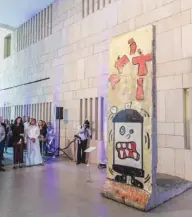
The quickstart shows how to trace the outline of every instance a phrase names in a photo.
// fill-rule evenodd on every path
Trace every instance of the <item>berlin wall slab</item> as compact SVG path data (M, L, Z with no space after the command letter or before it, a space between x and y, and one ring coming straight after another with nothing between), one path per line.
M154 26L149 26L130 33L124 34L113 39L110 48L110 71L109 80L108 103L108 154L107 177L101 191L102 195L106 197L136 208L142 210L146 211L162 203L175 195L172 190L163 191L159 191L157 184L156 172L157 164L157 145L156 128L157 124L156 119L156 96L155 53ZM183 190L189 187L189 183L185 184Z

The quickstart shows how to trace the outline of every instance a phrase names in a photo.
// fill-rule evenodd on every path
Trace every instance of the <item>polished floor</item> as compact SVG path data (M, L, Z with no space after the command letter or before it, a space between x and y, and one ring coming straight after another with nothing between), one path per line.
M22 169L14 171L12 170L11 166L7 166L7 171L4 173L0 173L0 217L129 217L141 217L145 216L154 217L192 217L192 192L191 190L161 206L149 213L144 213L104 198L100 194L100 188L105 178L105 171L99 170L95 166L91 166L91 177L93 181L92 183L86 182L89 178L88 169L86 165L79 165L78 167L73 163L61 159L61 160L50 163L42 167L35 167Z

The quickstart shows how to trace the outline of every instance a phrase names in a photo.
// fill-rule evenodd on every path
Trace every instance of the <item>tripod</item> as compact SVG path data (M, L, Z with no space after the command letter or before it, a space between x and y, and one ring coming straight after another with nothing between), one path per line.
M73 144L75 144L76 138L74 138L66 147L61 149L60 147L56 148L52 145L47 145L46 148L46 152L52 155L50 156L52 157L47 158L46 161L47 161L53 158L54 156L57 157L63 155L68 159L70 160L74 160L64 151L67 149ZM62 152L62 154L60 155L59 156L60 152Z

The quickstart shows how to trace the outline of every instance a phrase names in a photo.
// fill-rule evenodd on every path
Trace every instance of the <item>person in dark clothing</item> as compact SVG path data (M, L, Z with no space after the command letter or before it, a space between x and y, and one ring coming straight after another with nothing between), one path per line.
M0 152L0 156L1 160L4 160L4 156L3 156L5 144L6 138L6 134L5 137L1 144L3 145L3 152ZM6 125L3 120L3 117L0 117L0 121L1 127L2 125L6 133ZM3 166L4 166L2 163L0 164Z
M2 125L1 123L0 125L0 171L5 171L4 167L3 169L4 165L2 164L3 156L4 144L3 140L4 142L5 134L5 130L3 126Z
M9 120L6 119L5 122L6 128L5 133L6 131L5 144L5 153L7 153L7 149L9 145L10 139L10 127Z
M41 120L39 121L40 135L40 139L39 137L40 141L40 149L42 156L43 154L44 146L46 138L47 132L47 127L45 122Z
M23 153L24 137L24 126L21 117L17 117L15 121L13 126L12 127L12 138L14 154L14 164L13 169L15 169L17 168L17 164L19 164L19 167L22 168L23 166Z
M14 124L14 120L11 120L10 127L11 129Z

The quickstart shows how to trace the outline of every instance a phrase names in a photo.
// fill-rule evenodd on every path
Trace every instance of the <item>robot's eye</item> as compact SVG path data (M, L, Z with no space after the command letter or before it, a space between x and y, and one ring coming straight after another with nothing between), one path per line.
M124 135L126 131L126 128L123 126L121 126L119 131L121 135Z
M134 132L133 128L132 130L131 128L129 131L130 134L133 134Z

